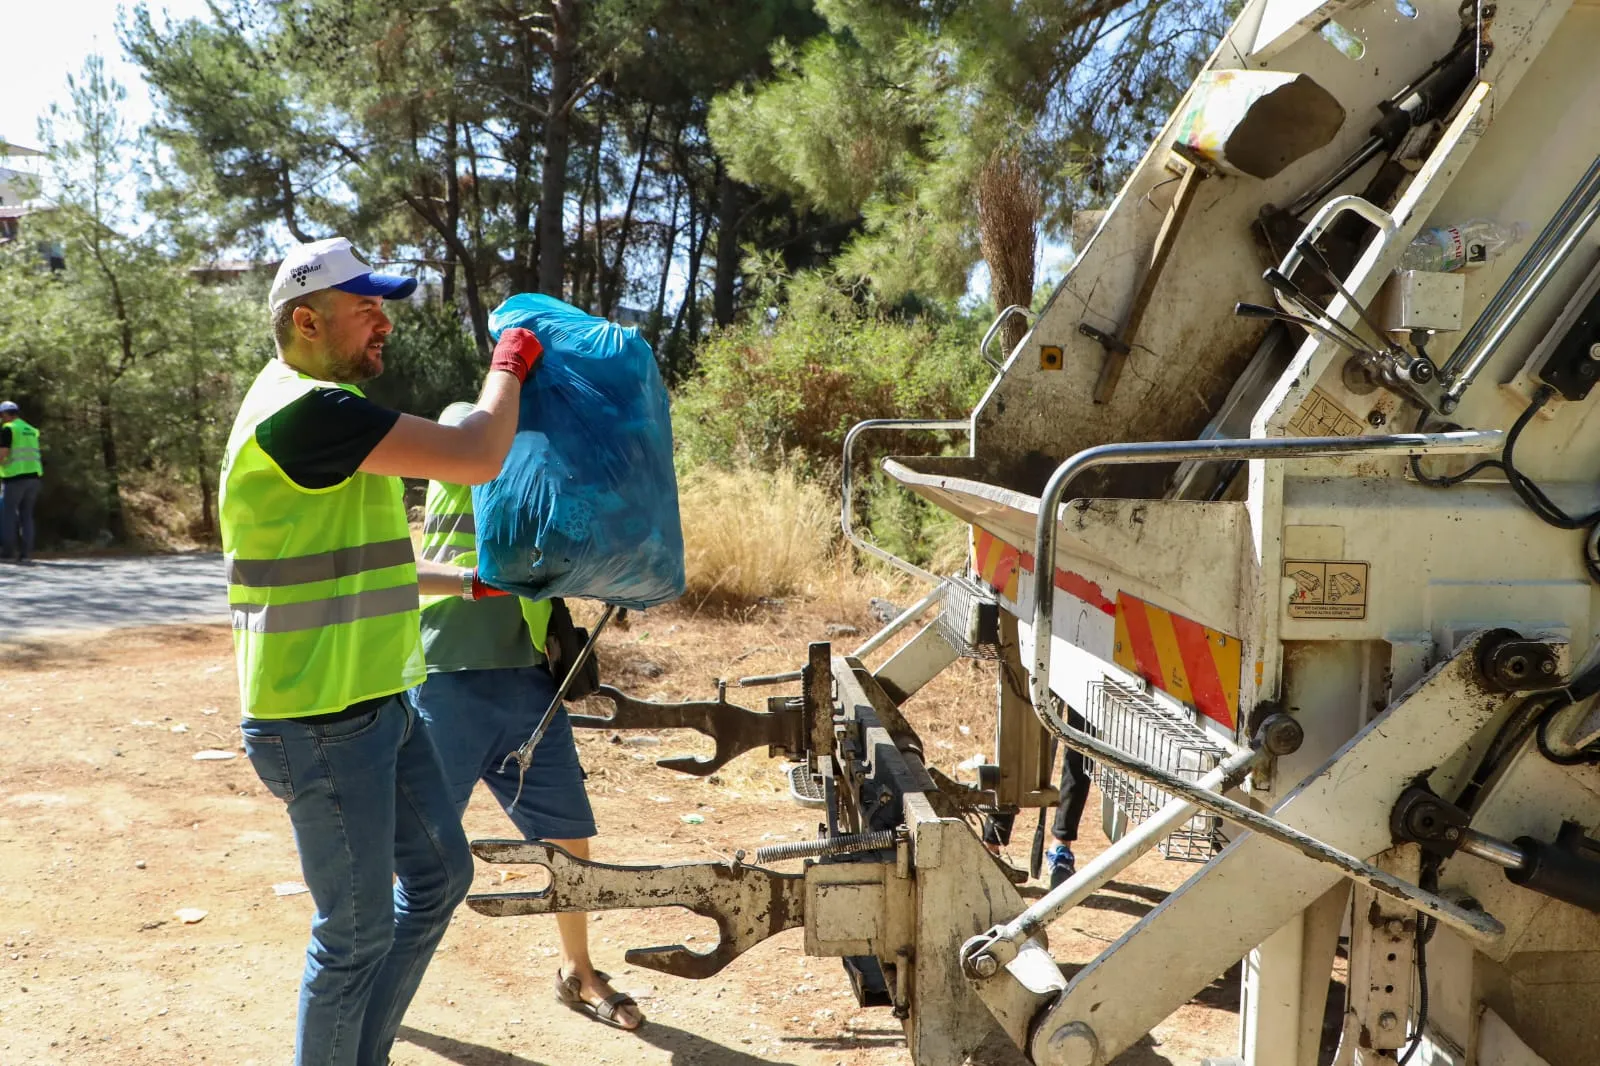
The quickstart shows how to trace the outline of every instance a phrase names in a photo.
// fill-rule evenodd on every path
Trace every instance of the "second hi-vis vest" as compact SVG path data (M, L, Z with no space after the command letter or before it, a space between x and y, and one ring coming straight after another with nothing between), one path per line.
M20 417L4 425L11 430L12 438L7 461L0 465L0 479L9 478L27 474L42 475L42 461L39 439L39 431Z
M431 562L468 567L476 564L475 524L470 487L430 480L426 491L422 547L422 558ZM549 602L517 598L534 647L543 653L551 610ZM451 597L428 596L423 598L423 611ZM498 609L501 600L491 600L470 606Z
M306 489L293 482L256 441L257 425L314 389L341 387L360 395L356 387L314 380L275 358L261 371L245 397L233 428L222 467L220 513L243 714L258 719L294 718L340 710L356 702L398 693L424 680L416 568L399 478L359 473L329 489Z

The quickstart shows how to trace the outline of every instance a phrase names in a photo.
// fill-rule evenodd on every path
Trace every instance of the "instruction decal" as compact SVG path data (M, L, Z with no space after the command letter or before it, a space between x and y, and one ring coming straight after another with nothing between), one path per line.
M1288 606L1289 617L1299 619L1339 619L1360 620L1366 618L1369 584L1369 563L1341 560L1285 560L1283 573L1293 584Z
M1288 428L1292 433L1304 437L1339 437L1360 436L1365 430L1365 425L1321 388L1314 387L1289 422Z

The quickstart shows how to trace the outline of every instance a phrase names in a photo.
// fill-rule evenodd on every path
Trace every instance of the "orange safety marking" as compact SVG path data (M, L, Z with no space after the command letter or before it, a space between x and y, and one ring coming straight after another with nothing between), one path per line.
M1227 727L1234 728L1238 718L1241 642L1236 638L1208 628L1138 598L1118 592L1115 610L1114 661L1195 710Z
M974 526L973 566L983 580L1013 602L1017 601L1019 576L1022 572L1033 573L1036 562L1031 554L1023 552L978 526ZM1057 567L1054 577L1054 587L1070 594L1110 615L1115 613L1115 606L1098 584L1079 574Z

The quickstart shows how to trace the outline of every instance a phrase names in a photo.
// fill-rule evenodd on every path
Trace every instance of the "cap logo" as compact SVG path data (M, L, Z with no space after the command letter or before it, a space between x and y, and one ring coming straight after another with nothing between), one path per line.
M291 280L298 284L303 288L306 283L306 276L323 268L323 263L319 261L314 263L297 265L290 270Z

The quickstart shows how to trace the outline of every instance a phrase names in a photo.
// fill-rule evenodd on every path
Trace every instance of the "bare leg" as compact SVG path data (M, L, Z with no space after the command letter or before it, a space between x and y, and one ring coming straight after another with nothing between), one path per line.
M598 975L589 956L587 934L587 914L569 912L556 914L556 920L562 953L561 974L575 974L580 980L580 993L585 1002L598 1004L617 991ZM625 1029L637 1029L645 1018L636 1006L624 1005L617 1010L616 1021ZM589 841L585 839L569 840L554 839L550 841L579 859L589 859Z

